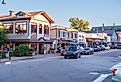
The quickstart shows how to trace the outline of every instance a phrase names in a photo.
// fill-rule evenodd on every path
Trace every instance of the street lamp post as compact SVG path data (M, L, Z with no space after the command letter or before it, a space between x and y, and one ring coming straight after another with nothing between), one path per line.
M4 0L1 0L1 4L4 4L2 5L6 4Z

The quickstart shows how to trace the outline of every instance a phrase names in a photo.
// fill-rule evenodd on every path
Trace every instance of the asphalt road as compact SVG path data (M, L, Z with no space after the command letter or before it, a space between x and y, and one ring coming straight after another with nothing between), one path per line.
M98 52L94 53L94 55L83 55L82 58L76 59L63 59L65 58L58 56L60 57L43 58L39 59L27 60L14 61L10 64L3 64L5 63L0 64L0 82L101 82L101 80L97 79L103 76L105 77L102 82L111 82L111 77L112 77L110 68L114 65L120 62L121 62L121 56L120 58L121 52L121 50L113 49L115 50L110 50ZM110 74L107 76L105 75Z

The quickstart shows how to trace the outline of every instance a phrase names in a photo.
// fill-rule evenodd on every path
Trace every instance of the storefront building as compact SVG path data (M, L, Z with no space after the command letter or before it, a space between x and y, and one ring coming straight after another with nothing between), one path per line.
M14 11L10 11L9 14L9 15L0 16L0 22L2 22L7 31L7 36L8 40L5 46L3 47L5 48L9 47L11 49L9 50L14 50L16 46L20 45L21 44L27 44L29 47L30 48L35 50L37 54L46 54L48 49L46 48L50 48L51 41L50 40L50 27L53 22L54 24L54 21L49 17L47 13L43 11L33 12L24 12L20 11L16 13Z

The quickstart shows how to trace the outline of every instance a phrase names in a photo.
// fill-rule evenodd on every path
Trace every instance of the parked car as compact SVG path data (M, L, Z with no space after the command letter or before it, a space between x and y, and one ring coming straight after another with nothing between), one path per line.
M97 45L98 51L102 51L102 49L99 45L98 47Z
M117 45L116 47L117 49L121 49L121 45Z
M109 50L110 48L111 47L107 46L106 45L105 50Z
M94 52L100 51L100 49L97 45L96 47L93 47Z
M93 54L93 50L92 52L91 48L87 47L83 49L81 53L81 54L85 55L89 55Z
M64 53L64 57L65 59L70 58L75 58L76 59L81 57L80 50L76 48L78 47L69 47Z
M112 73L113 76L112 77L112 82L121 82L121 64L116 66L115 65L112 69L111 67Z
M116 49L117 47L117 45L111 45L110 48L112 49Z
M89 48L91 51L93 55L94 49L93 48L89 47Z
M105 50L105 46L104 45L100 45L98 46L102 49L100 50Z

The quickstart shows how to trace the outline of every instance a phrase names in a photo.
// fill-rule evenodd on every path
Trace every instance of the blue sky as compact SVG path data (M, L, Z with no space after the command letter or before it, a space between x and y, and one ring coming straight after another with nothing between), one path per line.
M116 25L121 25L121 0L5 0L7 4L5 5L1 5L0 3L0 15L7 14L9 10L20 11L18 10L27 11L46 11L49 15L50 16L55 20L56 24L62 25L64 26L68 26L71 24L68 21L69 18L72 17L77 17L81 19L85 19L85 20L89 21L91 27L92 26L100 26L103 22L106 25L112 25L114 23L118 24Z

